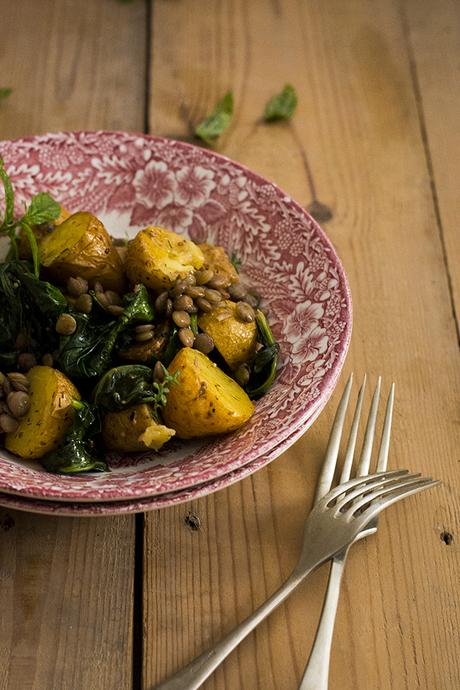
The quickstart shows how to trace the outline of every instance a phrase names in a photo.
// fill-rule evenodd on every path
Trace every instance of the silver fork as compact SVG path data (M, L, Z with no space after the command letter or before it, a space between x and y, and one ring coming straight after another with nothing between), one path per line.
M341 581L350 545L334 556L332 560L325 599L318 628L308 662L306 666L299 690L327 690L333 633L339 598ZM332 484L352 383L352 376L350 376L338 407L334 421L315 497L315 504L329 491ZM382 377L379 377L373 396L362 449L356 473L357 477L368 475L372 453ZM351 473L366 381L365 375L358 396L339 483L348 481ZM382 434L377 461L376 472L384 472L387 468L395 388L393 382L388 396ZM367 527L356 536L356 541L376 532L379 518L375 518Z
M270 598L215 646L198 657L176 674L158 686L156 690L196 690L248 634L278 606L314 569L350 545L361 531L367 528L382 510L395 502L439 483L431 478L421 478L419 474L409 474L407 470L398 470L391 472L382 472L353 479L337 486L319 499L305 522L302 550L298 562L289 578ZM333 455L331 448L339 445L341 432L336 431L347 407L351 384L350 380L342 397L333 427L327 453L327 476L332 479L335 467L336 453L333 467L330 459ZM372 406L368 426L372 428ZM320 480L325 481L326 473L322 472Z

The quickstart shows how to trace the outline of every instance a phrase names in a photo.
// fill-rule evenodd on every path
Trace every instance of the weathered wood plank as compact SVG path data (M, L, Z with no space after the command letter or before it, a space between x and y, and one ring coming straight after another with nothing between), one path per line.
M444 480L444 486L395 508L382 521L378 537L356 546L349 563L337 626L331 673L331 688L458 688L460 671L453 633L459 625L457 532L459 520L456 421L458 355L443 254L436 221L403 24L398 8L389 3L344 2L203 2L159 0L154 4L150 120L151 132L179 137L190 135L190 125L199 121L230 86L237 102L234 123L217 148L273 179L307 207L316 199L327 206L333 217L325 227L338 248L350 278L355 308L355 329L347 369L383 375L387 385L394 378L398 387L391 463L431 473ZM148 516L146 525L144 683L146 689L178 668L250 613L287 575L298 552L305 509L311 496L332 415L330 407L303 441L267 469L224 492L190 505ZM326 573L320 572L234 653L204 687L222 690L290 690L297 687L315 627ZM292 125L258 125L265 101L290 80L299 91L299 108ZM201 516L202 530L191 533L184 520L189 509ZM455 534L450 547L439 537L444 530Z
M0 689L5 690L81 690L91 688L102 690L132 688L132 616L134 560L134 517L95 520L53 518L0 510ZM76 2L44 0L36 3L20 0L14 3L3 2L1 8L2 41L0 47L1 86L11 86L14 90L10 98L0 104L0 134L4 138L62 129L142 129L144 120L145 42L145 6L141 2L131 6L109 0Z

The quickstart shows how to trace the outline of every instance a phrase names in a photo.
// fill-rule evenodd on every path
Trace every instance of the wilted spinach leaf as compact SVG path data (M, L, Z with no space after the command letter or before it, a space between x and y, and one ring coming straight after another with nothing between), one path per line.
M62 444L55 450L45 455L39 462L49 471L70 474L91 471L108 471L107 464L94 455L94 446L93 437L101 430L100 420L95 407L81 401L74 400L73 405L75 412L74 421L66 435Z
M248 383L245 388L249 396L256 399L266 393L273 383L276 376L279 347L275 340L267 320L263 312L259 308L256 311L256 320L258 331L258 339L264 345L255 355L251 365L251 376Z

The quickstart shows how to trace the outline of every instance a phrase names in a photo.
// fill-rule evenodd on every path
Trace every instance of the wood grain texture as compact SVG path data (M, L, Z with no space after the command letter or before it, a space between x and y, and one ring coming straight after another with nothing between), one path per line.
M460 173L460 144L459 125L460 103L460 12L458 3L453 0L442 0L433 4L429 0L417 1L411 0L403 4L403 16L406 25L408 45L413 63L414 76L417 81L420 117L425 130L427 156L433 183L434 200L437 207L437 222L445 244L446 259L457 318L457 326L460 319L460 234L458 223L460 212L460 197L458 193L458 180Z
M0 510L0 690L123 690L132 686L132 616L134 560L134 517L95 520L54 518ZM145 73L145 6L141 2L132 7L112 1L51 1L31 2L20 0L14 3L0 2L2 40L0 46L0 69L2 85L14 87L13 95L0 105L0 134L4 138L60 129L142 129L144 116L143 98Z
M234 89L236 108L233 124L216 148L274 180L307 207L316 199L333 213L326 227L344 262L351 283L355 314L354 335L346 368L398 382L391 463L439 476L444 486L396 506L382 521L378 536L355 547L348 566L337 624L331 672L331 687L343 690L394 689L455 690L460 684L458 649L459 607L458 352L442 246L439 235L404 23L398 4L354 1L298 2L157 0L152 19L152 67L150 123L151 132L184 138L229 87ZM299 549L302 522L309 504L332 417L333 403L301 442L266 469L221 493L187 506L148 515L145 534L144 655L144 685L147 689L192 658L250 613L288 575ZM326 573L320 571L238 649L203 687L215 690L293 690L297 688L317 620ZM264 126L258 123L265 101L290 80L299 91L299 108L291 125ZM202 528L192 533L184 520L189 510L200 516ZM454 536L449 546L440 537L445 531Z

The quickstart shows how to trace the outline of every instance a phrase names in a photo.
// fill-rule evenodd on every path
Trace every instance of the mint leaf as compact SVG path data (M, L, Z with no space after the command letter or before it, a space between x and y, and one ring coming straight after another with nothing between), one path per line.
M264 113L264 120L267 122L289 119L293 114L297 105L297 95L293 86L289 84L286 84L281 92L270 99L266 105Z
M39 193L33 197L22 221L30 225L38 225L44 223L51 222L57 219L60 213L60 205L47 193Z
M195 135L207 143L212 144L214 140L218 138L229 126L233 115L233 94L229 90L217 104L213 112L195 128Z
M10 88L4 87L0 87L0 100L6 99L12 92L12 89Z

